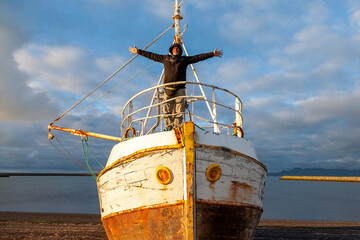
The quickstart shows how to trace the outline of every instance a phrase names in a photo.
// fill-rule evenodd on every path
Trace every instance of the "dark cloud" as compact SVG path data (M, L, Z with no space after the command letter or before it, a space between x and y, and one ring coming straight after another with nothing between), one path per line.
M27 75L26 75L18 70L16 62L14 60L13 53L21 46L23 42L21 39L23 39L19 33L15 32L11 25L6 25L5 22L0 21L0 44L1 48L0 57L0 121L5 122L25 122L40 121L45 118L50 114L55 114L57 106L51 102L46 93L36 93L28 86Z

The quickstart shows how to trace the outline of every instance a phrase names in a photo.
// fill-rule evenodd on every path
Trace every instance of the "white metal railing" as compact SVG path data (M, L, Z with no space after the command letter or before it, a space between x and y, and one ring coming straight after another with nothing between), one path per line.
M175 82L177 83L160 84L140 92L133 96L124 106L122 112L121 133L124 134L127 129L134 128L139 136L146 135L158 131L162 131L162 121L164 117L162 110L162 103L171 101L177 98L184 98L186 101L186 109L184 113L184 122L187 116L189 121L193 121L198 128L203 129L213 128L213 132L221 133L224 128L226 133L233 134L243 138L242 103L240 98L233 93L226 89L211 85L198 82ZM200 87L201 92L197 97L194 93L185 96L178 97L163 101L164 86L178 85L179 84L196 85ZM211 97L210 100L206 96L206 90ZM207 106L211 106L206 113ZM167 116L172 116L176 114L170 114ZM233 129L230 133L229 129ZM190 111L190 108L195 110Z

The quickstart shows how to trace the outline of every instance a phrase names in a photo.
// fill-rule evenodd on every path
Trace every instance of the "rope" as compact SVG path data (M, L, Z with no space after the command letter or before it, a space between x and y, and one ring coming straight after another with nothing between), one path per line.
M95 180L97 179L96 175L92 170L89 163L88 158L88 148L86 153L85 151L84 141L87 141L83 139L82 139L82 148L86 162L88 171L89 171L92 176Z
M207 131L196 124L194 123L195 126L200 129L204 131Z
M69 112L79 104L85 99L93 93L102 86L120 71L124 68L139 55L137 54L134 56L127 62L122 66L119 68L112 74L101 83L94 89L87 94L81 99L67 110L59 117L52 122L51 124L52 124L57 121L58 121L62 118ZM144 48L142 49L144 50L148 48L150 46L167 32L173 27L174 27L174 24L172 24L172 25L156 38L149 44Z
M119 85L115 87L106 93L92 101L85 105L77 109L70 113L65 116L64 117L68 116L84 108L98 100L103 97L115 90L126 83L138 76L150 68L157 63L155 61L153 64L143 70L132 77L125 81Z
M93 157L99 165L103 168L105 167L97 160L97 159L90 148L88 144L88 141L85 140L87 147L88 150L90 150L90 154L91 153Z

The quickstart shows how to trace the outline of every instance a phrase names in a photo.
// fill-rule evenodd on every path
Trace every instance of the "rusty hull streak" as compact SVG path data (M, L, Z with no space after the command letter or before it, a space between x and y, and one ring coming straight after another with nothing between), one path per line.
M208 148L217 150L221 150L232 153L236 155L238 155L248 159L254 162L259 165L264 169L267 174L268 172L266 166L262 163L256 159L244 154L226 147L220 146L216 146L200 144L195 144L195 147L198 148Z
M114 214L110 214L102 219L103 224L108 237L111 240L115 240L122 239L120 240L149 239L185 239L184 218L183 214L184 208L184 201L179 201L179 202L172 204L155 205L150 207L143 207L124 211Z
M232 183L232 185L243 188L244 189L248 190L252 190L254 188L246 183L242 183L235 181L231 181Z
M212 205L223 205L228 206L243 207L256 209L262 212L263 212L263 208L255 205L239 203L230 202L218 201L205 200L201 199L197 199L196 202L197 203L207 204Z
M157 204L149 206L145 206L137 208L131 209L126 210L110 214L101 218L102 221L108 218L122 214L135 212L145 210L154 209L158 208L169 207L179 205L183 205L185 201L183 200L181 200L174 203L169 203Z
M229 198L228 200L232 202L243 202L247 197L251 196L253 187L245 183L241 183L236 181L231 181L231 184L229 190Z
M262 209L256 206L244 204L228 203L212 201L197 200L197 240L217 240L240 239L254 239L256 228L260 220Z

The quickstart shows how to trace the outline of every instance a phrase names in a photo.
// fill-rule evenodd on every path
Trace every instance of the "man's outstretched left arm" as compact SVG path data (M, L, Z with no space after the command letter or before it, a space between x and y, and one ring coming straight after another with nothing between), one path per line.
M195 63L201 61L202 61L215 56L218 57L222 57L223 53L223 51L221 50L218 51L217 48L212 52L206 53L196 55L189 57L188 58L189 64Z

